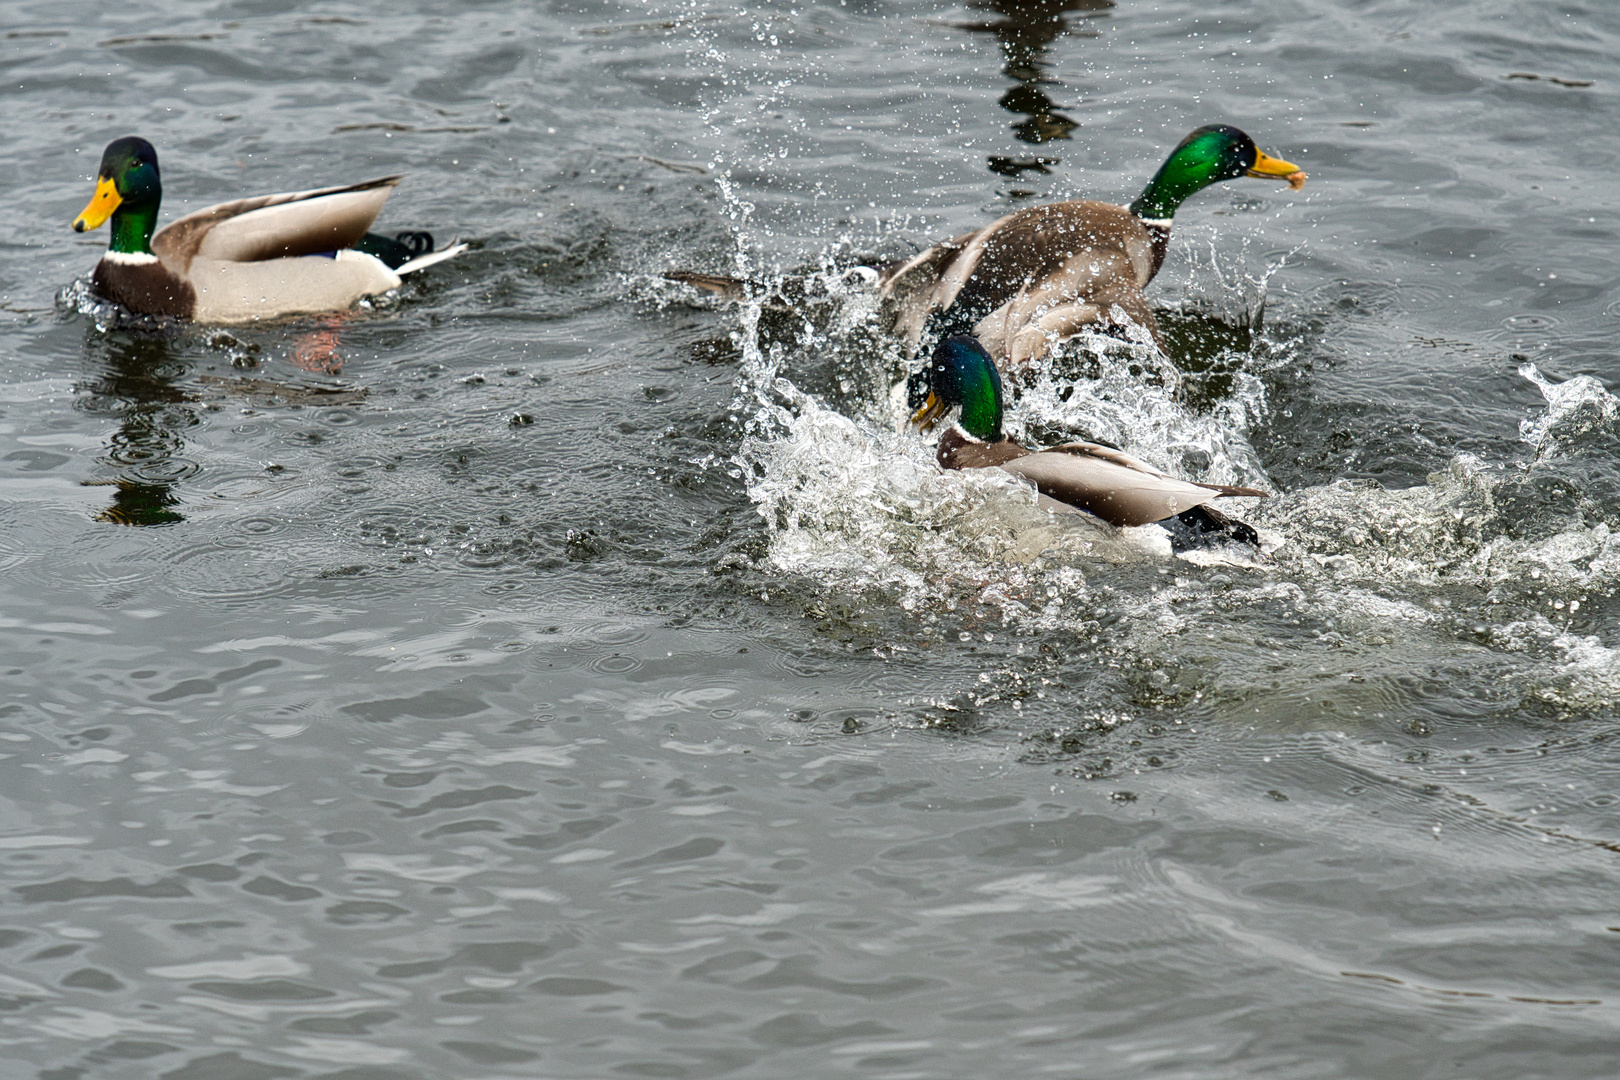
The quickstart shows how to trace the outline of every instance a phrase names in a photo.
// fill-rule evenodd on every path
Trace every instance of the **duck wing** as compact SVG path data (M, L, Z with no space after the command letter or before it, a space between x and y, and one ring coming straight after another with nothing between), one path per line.
M999 464L1001 468L1032 483L1041 494L1079 508L1117 526L1137 526L1161 521L1223 496L1266 496L1264 491L1236 486L1199 484L1170 477L1127 453L1094 443L1076 441Z
M1151 307L1135 283L1122 253L1087 251L1067 263L1059 275L1023 292L979 320L972 328L973 335L995 356L1004 357L1014 369L1043 356L1051 340L1062 340L1088 329L1103 329L1113 326L1128 330L1138 327L1162 354L1169 354Z
M662 277L667 280L688 285L730 301L739 301L745 299L750 290L756 290L760 287L744 278L682 270L674 270L663 273Z
M908 354L915 351L930 313L936 309L939 285L949 269L983 230L978 230L933 245L909 260L884 270L880 283L879 320L905 342Z
M1156 267L1154 241L1146 226L1122 206L1091 200L1079 200L1021 209L978 230L937 244L898 268L882 281L884 311L894 331L914 347L930 311L948 311L959 315L964 329L1024 295L1040 297L1040 304L1089 298L1101 289L1140 288L1150 280Z
M151 241L152 250L167 264L186 270L197 257L224 262L250 262L331 252L351 247L366 233L402 176L390 176L353 185L256 197L218 204L182 217L159 231Z

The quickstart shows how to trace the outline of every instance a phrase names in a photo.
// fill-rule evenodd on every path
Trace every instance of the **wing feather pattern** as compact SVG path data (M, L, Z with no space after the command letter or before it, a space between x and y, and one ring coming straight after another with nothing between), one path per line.
M352 246L368 231L401 176L390 176L353 185L256 197L218 204L182 217L158 232L151 241L153 252L183 273L194 258L236 262L254 262L336 251Z
M745 298L752 284L745 279L735 277L684 270L667 271L662 275L664 279L688 285L731 301L738 301Z
M999 317L998 353L1006 356L1013 338L1036 318L1036 312L1066 305L1083 314L1080 323L1104 320L1111 305L1118 304L1159 341L1156 323L1140 291L1157 271L1154 241L1144 224L1122 207L1090 199L1021 209L982 228L934 245L883 277L881 313L889 328L915 350L930 312L960 312L967 325ZM1045 328L1039 328L1040 348L1027 345L1021 352L1043 352ZM1061 337L1074 329L1054 326Z

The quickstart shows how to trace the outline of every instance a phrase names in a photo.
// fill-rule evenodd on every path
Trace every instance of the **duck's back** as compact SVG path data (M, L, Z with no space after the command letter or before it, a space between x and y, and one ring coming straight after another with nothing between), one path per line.
M1091 513L1116 526L1136 526L1161 521L1222 496L1264 496L1265 492L1236 486L1199 484L1168 476L1139 459L1114 448L1086 442L1074 442L1022 456L1000 465L1003 469L1032 483L1041 494Z
M1027 208L1005 216L974 235L942 275L936 301L941 307L959 305L987 311L999 307L1032 282L1044 281L1065 271L1079 255L1087 252L1112 263L1108 256L1124 256L1125 264L1120 267L1133 277L1138 288L1146 284L1153 272L1152 241L1144 225L1125 208L1099 201L1083 200Z
M1155 249L1155 238L1144 223L1124 207L1093 200L1077 200L1022 209L998 219L982 229L938 244L894 270L883 283L884 298L894 330L914 346L930 312L952 310L966 327L1027 291L1038 291L1044 283L1058 283L1060 292L1084 292L1091 282L1121 283L1138 290L1152 278L1162 257Z

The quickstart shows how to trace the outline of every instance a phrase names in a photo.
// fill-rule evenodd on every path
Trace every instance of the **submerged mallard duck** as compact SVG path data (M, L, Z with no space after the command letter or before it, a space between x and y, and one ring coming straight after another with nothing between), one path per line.
M117 139L104 150L94 196L73 224L76 233L94 229L111 219L109 247L93 270L95 292L138 314L169 316L222 325L343 309L362 298L400 287L401 276L440 262L466 249L459 244L435 253L430 234L412 231L391 239L367 231L401 177L391 176L349 186L263 196L219 204L185 216L153 234L162 193L156 152L148 141L134 136Z
M1295 191L1304 185L1307 175L1291 163L1267 156L1242 130L1226 125L1209 125L1193 131L1177 145L1137 199L1127 207L1091 200L1069 201L1017 210L978 230L938 243L906 262L880 274L881 317L913 353L925 335L936 340L956 333L971 333L1004 364L1013 368L1043 355L1049 342L1098 326L1134 324L1144 329L1161 352L1165 350L1155 317L1142 292L1163 264L1175 212L1186 198L1214 182L1245 176L1286 180Z
M929 393L911 420L926 430L953 408L961 406L960 416L941 435L936 456L943 469L999 468L1032 484L1041 495L1120 527L1159 523L1169 531L1173 548L1178 551L1223 540L1236 540L1260 551L1260 537L1250 525L1228 517L1207 504L1220 497L1265 497L1267 492L1243 487L1195 483L1176 479L1113 447L1090 442L1072 442L1034 452L1005 437L1002 431L1003 396L1001 379L992 358L976 338L957 334L938 343L926 371Z
M1308 177L1293 164L1265 155L1248 135L1231 125L1209 125L1193 131L1178 145L1129 208L1087 199L1019 209L980 229L934 245L909 260L884 267L860 268L879 289L879 315L886 330L903 338L909 357L924 343L958 333L973 333L1005 366L1016 367L1043 355L1050 341L1095 328L1139 326L1162 352L1166 351L1153 313L1142 292L1163 264L1175 211L1188 196L1215 182L1245 176L1282 179L1297 191ZM731 299L769 292L738 278L676 270L664 276Z

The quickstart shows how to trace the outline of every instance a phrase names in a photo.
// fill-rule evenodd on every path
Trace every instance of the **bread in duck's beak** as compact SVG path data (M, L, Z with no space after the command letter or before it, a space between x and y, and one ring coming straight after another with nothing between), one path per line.
M1250 177L1283 179L1288 182L1290 188L1297 191L1303 187L1307 179L1307 174L1291 163L1270 156L1256 149L1256 161L1245 174Z

